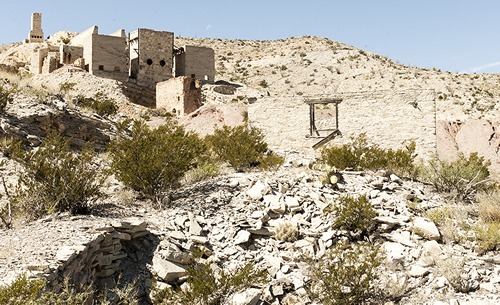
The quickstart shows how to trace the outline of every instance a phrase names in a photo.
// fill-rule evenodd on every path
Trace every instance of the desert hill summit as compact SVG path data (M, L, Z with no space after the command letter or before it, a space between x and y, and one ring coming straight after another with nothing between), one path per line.
M241 83L253 88L261 88L273 95L304 96L323 94L327 95L386 90L401 91L411 89L425 89L434 90L440 103L446 104L447 115L456 119L487 118L497 118L500 106L497 102L500 95L500 89L497 84L500 79L499 74L465 74L446 72L435 69L431 70L405 66L380 55L368 52L326 38L307 36L302 37L268 41L230 40L194 38L177 38L175 43L180 45L189 44L209 46L215 50L217 75L219 79Z
M353 256L355 262L338 265L337 272L345 272L345 267L363 266L369 254L339 248L345 240L352 245L379 245L382 255L372 287L377 293L372 298L386 304L472 305L477 304L491 305L500 303L500 250L498 191L483 196L484 206L473 200L461 202L451 193L437 193L431 185L396 175L387 171L338 171L317 162L318 152L311 147L320 138L309 135L310 109L307 100L338 98L342 100L337 114L329 105L320 105L316 112L318 127L329 127L336 120L343 135L330 143L341 144L362 133L383 148L401 147L405 140L415 140L418 158L425 160L437 156L445 160L476 151L491 161L491 173L500 173L499 74L460 74L405 66L384 57L324 38L307 36L271 41L233 40L177 37L174 45L206 46L215 50L216 81L202 85L204 104L195 111L177 119L188 129L205 135L224 125L247 125L261 129L273 153L265 156L283 156L285 162L277 170L240 172L213 160L217 175L200 165L174 183L179 188L164 190L154 203L127 186L115 171L98 187L105 195L90 203L90 215L72 215L66 212L53 213L31 222L15 221L13 228L7 229L9 196L1 184L14 187L27 168L2 152L0 156L0 215L4 215L0 229L0 285L11 283L18 274L41 275L58 284L66 277L79 284L94 284L103 290L118 284L133 283L142 304L151 304L150 293L154 283L161 288L178 285L187 290L188 266L196 259L210 267L206 270L211 277L220 270L232 271L246 263L254 263L254 270L266 270L267 282L259 283L244 279L252 284L237 291L231 286L222 293L218 289L211 297L227 298L220 304L257 305L322 305L307 289L321 287L324 275L319 271L319 284L312 284L312 271L325 270L322 265L309 265L304 258L309 257L318 262L335 263L340 256ZM19 137L40 152L48 131L55 129L79 148L92 141L99 151L95 159L88 163L92 169L110 170L113 152L106 149L111 140L120 139L129 118L142 118L151 126L164 125L168 110L147 108L133 103L125 83L92 75L77 67L66 65L50 73L33 75L29 73L30 55L38 47L68 41L75 33L59 32L43 43L0 45L0 84L13 96L0 113L0 145L8 145L11 137ZM119 110L116 114L100 115L77 99L97 96L103 100L112 100ZM149 146L172 154L151 161L165 168L176 153L151 144L142 146L131 156L137 156ZM339 275L332 283L342 297L356 284L338 284ZM363 226L352 228L343 223L344 214ZM362 272L347 277L358 281L368 275ZM34 197L21 203L30 208L38 197ZM337 249L336 259L325 259L332 249ZM346 202L363 202L362 211Z

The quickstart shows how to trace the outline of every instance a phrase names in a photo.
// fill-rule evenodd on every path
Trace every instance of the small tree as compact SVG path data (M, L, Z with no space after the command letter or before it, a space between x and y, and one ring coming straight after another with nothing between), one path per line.
M102 196L100 188L107 176L94 162L96 154L91 145L86 145L81 153L71 152L69 142L56 133L50 133L38 149L30 152L25 152L19 157L25 168L25 172L20 175L18 186L18 193L15 197L15 201L21 211L30 218L36 219L48 213L68 211L75 214L88 212L89 204Z
M134 121L130 137L123 137L110 144L111 167L118 179L126 185L139 192L146 197L159 202L166 191L177 183L184 174L196 164L197 157L205 150L197 134L186 132L183 127L179 126L172 121L155 129L151 129L142 121Z

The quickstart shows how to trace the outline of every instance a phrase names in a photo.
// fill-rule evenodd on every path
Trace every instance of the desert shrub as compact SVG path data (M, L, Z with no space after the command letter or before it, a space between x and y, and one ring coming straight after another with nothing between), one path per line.
M341 170L349 169L358 170L374 170L385 169L400 175L404 176L413 174L414 168L415 150L416 146L413 141L409 142L404 149L392 150L394 149L385 150L374 144L369 144L365 133L361 133L358 137L351 139L351 142L343 145L324 148L321 153L321 160L329 165Z
M484 250L487 251L493 250L500 249L500 222L495 222L491 223L479 223L473 228L475 232L476 236L476 240L479 247Z
M45 287L45 281L41 280L30 280L23 274L14 281L9 285L4 286L0 286L0 304L13 305L19 305L32 304L39 294Z
M84 213L88 212L89 204L102 196L100 188L107 176L94 162L97 155L90 145L86 145L80 153L72 152L69 146L69 142L56 133L50 133L40 147L36 150L24 152L18 159L24 165L25 171L19 176L18 191L14 199L16 209L29 218L36 219L48 213L59 212Z
M222 161L227 162L238 171L242 171L250 168L259 166L264 169L277 167L283 163L283 159L268 153L268 146L264 139L264 137L260 130L255 128L250 129L245 126L239 126L231 127L225 126L221 129L216 129L213 135L208 135L205 139L205 141L212 152Z
M128 285L123 288L116 288L96 293L92 286L83 287L76 289L68 284L67 281L62 285L60 291L56 293L54 289L46 289L48 283L43 279L28 279L24 273L18 277L11 284L4 286L0 286L0 304L5 305L77 305L86 304L107 305L111 304L130 305L138 305L137 294L131 285Z
M435 272L440 275L445 277L450 285L456 292L465 293L469 292L473 288L473 284L467 272L465 272L465 262L463 258L459 257L449 257L449 258L438 260L436 264Z
M101 93L97 92L93 97L85 97L81 95L78 96L77 99L78 104L85 108L92 109L96 113L101 116L107 116L116 114L118 110L118 106L116 104L114 99L106 97Z
M437 191L451 194L455 198L459 200L472 201L475 194L479 191L487 189L490 186L489 181L489 174L488 166L492 163L485 161L483 157L479 157L477 153L471 153L468 158L461 156L455 161L450 162L439 160L432 160L422 174L423 178L431 183Z
M287 242L293 242L297 240L298 236L298 229L296 224L290 221L284 221L282 222L277 224L274 229L274 236L279 240Z
M348 195L339 198L339 201L335 204L330 205L325 208L324 212L333 214L336 217L332 225L336 228L356 232L356 231L365 232L369 231L375 223L374 218L377 214L366 195L362 195L356 198Z
M259 82L259 86L264 87L262 88L267 88L268 86L268 84L266 80L262 80Z
M188 183L192 183L218 176L221 172L220 165L216 160L206 158L199 161L194 168L185 173L184 181Z
M482 221L486 223L491 223L496 222L500 223L500 188L497 187L496 189L489 191L484 191L478 194L477 199L478 200L479 216Z
M13 91L6 89L1 83L0 85L0 112L3 112L8 103L10 103L13 101L12 92Z
M186 132L184 128L171 121L155 129L151 129L142 121L135 121L132 125L130 137L123 137L111 142L109 149L111 160L111 167L117 178L127 186L137 191L146 197L154 200L159 203L165 192L179 181L187 171L194 167L197 159L204 150L202 143L197 134Z
M312 259L308 259L308 263L310 275L310 282L308 285L308 291L312 299L325 305L356 304L363 304L369 301L375 297L377 293L375 283L378 278L377 269L380 265L383 259L379 256L379 247L364 243L360 244L347 244L344 242L339 242L335 246L328 250L324 256L316 262Z
M153 304L165 305L170 304L189 305L193 304L214 305L225 304L233 294L246 288L256 285L263 284L267 279L267 270L257 270L254 265L249 263L232 271L221 269L217 271L213 270L208 262L199 266L192 266L187 269L189 278L187 280L187 288L180 288L174 289L168 288L161 290L155 290L153 293Z
M59 84L59 91L60 89L61 93L66 94L70 91L74 89L74 88L77 84L78 83L70 82L64 82Z

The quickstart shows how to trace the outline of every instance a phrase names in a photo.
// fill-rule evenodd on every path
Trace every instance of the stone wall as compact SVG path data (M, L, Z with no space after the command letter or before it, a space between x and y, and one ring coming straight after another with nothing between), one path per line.
M356 136L364 132L374 142L385 148L392 148L401 147L403 141L414 139L417 145L417 152L420 157L427 158L436 153L435 118L435 101L434 92L430 90L411 90L402 92L385 91L344 94L329 97L338 97L344 99L339 105L339 129L344 137L334 139L333 143L341 144L349 141L351 136ZM313 144L321 139L315 138L305 138L309 133L309 106L304 103L305 97L270 97L259 99L256 103L249 105L249 120L251 125L262 129L266 135L266 139L271 146L294 149L311 152ZM332 108L330 116L325 108L320 111L323 117L318 117L317 128L328 128L335 127L335 112Z
M186 45L187 46L183 46L183 51L175 56L175 76L190 76L198 79L204 82L213 83L215 76L215 59L214 50L210 48Z
M100 232L89 242L71 246L64 246L60 248L56 255L56 259L59 264L55 270L45 275L50 283L56 287L60 285L67 279L73 284L84 286L90 284L95 284L100 288L113 288L117 283L118 276L124 272L121 267L122 262L129 256L134 254L129 252L131 248L141 249L142 238L150 234L146 229L147 223L138 219L124 220L117 221L108 226L95 229ZM131 247L134 242L137 245Z
M156 87L156 108L164 109L178 116L182 116L191 113L200 107L202 103L202 98L200 82L190 77L183 76L170 79L166 81L158 83Z
M48 74L52 72L58 68L59 57L59 53L57 52L49 52L47 56L47 57L44 58L43 63L42 70L42 74Z
M136 31L132 32L129 37L130 45L129 53L130 57L130 73L131 77L136 79L138 84L154 87L159 82L167 80L173 76L173 44L174 36L172 32L158 31L140 28Z

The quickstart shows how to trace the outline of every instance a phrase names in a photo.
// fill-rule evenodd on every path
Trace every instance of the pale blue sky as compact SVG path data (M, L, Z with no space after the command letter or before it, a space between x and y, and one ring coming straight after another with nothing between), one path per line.
M80 31L97 24L101 33L108 34L122 27L129 32L141 27L174 32L176 36L266 40L308 35L325 37L388 57L403 64L427 68L435 67L444 70L458 72L500 73L500 0L309 0L211 0L172 1L168 0L89 0L85 1L59 0L1 0L0 23L1 28L0 43L16 42L26 38L30 27L30 16L35 10L43 14L43 28L46 37L60 30Z

